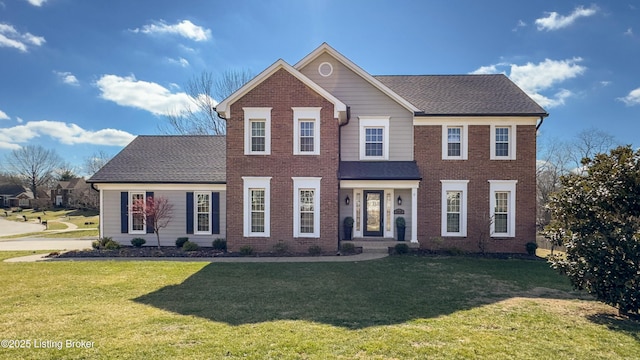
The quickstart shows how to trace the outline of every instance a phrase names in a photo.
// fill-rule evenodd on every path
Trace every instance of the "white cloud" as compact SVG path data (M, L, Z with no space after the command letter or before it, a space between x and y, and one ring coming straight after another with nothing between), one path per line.
M573 95L569 90L556 88L557 85L569 79L574 78L582 74L586 71L586 67L579 65L582 60L581 58L575 58L564 60L556 60L546 59L538 64L528 63L524 65L501 63L493 65L481 67L472 73L477 74L483 74L498 73L502 67L504 68L503 72L524 91L539 104L545 108L549 108L565 104L566 99ZM555 91L554 95L550 98L540 93L546 91ZM505 72L509 69L509 73Z
M30 4L34 6L40 7L48 0L27 0Z
M144 26L140 29L137 28L131 31L138 33L141 32L145 34L171 34L178 35L197 42L209 40L211 37L211 30L194 24L188 20L182 20L181 22L174 24L167 24L163 19L158 22Z
M0 120L9 120L10 118L6 113L1 110L0 111Z
M191 99L185 92L173 93L166 88L156 83L136 80L134 76L122 77L115 75L104 75L95 83L101 92L100 96L104 99L112 101L122 106L127 106L142 109L150 112L156 115L167 115L183 109L189 106Z
M65 72L53 71L60 79L63 83L74 86L79 86L79 82L77 78L71 73L69 72Z
M579 18L584 17L588 17L593 15L597 13L598 8L594 5L589 8L585 8L581 6L575 8L573 12L567 16L560 15L556 12L551 12L547 13L547 17L540 18L535 20L538 30L545 30L549 31L556 30L567 27L571 25Z
M23 123L25 121L20 117L16 117L16 121L19 123Z
M178 65L185 68L189 66L190 65L189 61L181 57L179 59L167 58L167 60L169 63Z
M633 36L633 30L630 26L624 33L624 35L631 36Z
M58 141L63 144L71 145L78 144L87 144L117 146L126 146L135 136L124 131L109 128L96 131L86 130L75 124L56 121L43 120L41 121L30 121L25 124L7 128L0 128L0 148L9 149L13 149L20 148L20 144L41 136L48 136Z
M517 23L515 28L512 29L513 32L517 32L520 28L523 28L527 26L527 23L522 20L518 20L518 23Z
M617 99L623 102L627 105L629 106L640 105L640 87L629 92L627 96Z
M0 47L6 47L13 48L17 49L22 52L27 52L30 45L38 46L42 46L46 41L44 37L36 36L29 33L21 33L16 30L12 25L5 23L0 23Z

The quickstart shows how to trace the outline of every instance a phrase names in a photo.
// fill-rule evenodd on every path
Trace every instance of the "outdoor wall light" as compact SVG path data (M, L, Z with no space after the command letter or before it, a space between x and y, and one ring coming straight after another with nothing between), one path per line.
M350 204L350 199L348 195L347 195L345 199L345 204L348 205Z
M397 204L400 205L402 205L402 200L400 196L398 196L397 200Z

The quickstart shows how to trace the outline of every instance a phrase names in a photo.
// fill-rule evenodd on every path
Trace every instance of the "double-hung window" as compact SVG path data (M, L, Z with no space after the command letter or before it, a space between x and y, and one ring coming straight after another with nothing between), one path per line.
M490 158L493 160L516 160L516 140L515 135L516 125L509 126L493 125L491 127L491 154Z
M360 160L389 160L389 117L360 117Z
M442 159L447 160L466 160L468 157L467 145L468 129L468 125L442 125Z
M146 233L145 218L145 213L144 209L146 204L145 192L132 192L128 195L130 196L129 225L129 233L134 234L142 234Z
M270 183L271 177L243 177L244 187L244 208L243 233L245 237L270 237Z
M245 155L269 155L271 151L271 108L252 108L244 107L244 133L245 131L244 151Z
M196 197L195 206L195 222L196 220L195 233L198 234L211 234L211 192L204 192L202 193L195 193L195 199Z
M468 180L441 180L442 188L442 209L441 236L454 237L463 237L467 236L467 196Z
M294 127L293 142L294 147L293 150L294 155L320 155L320 107L293 107L294 118L293 129Z
M293 177L294 187L294 201L293 236L297 238L300 237L309 237L318 238L320 235L320 208L319 204L320 192L320 182L321 178L317 177Z
M516 180L490 180L490 213L492 221L491 224L491 233L493 237L515 237L516 211Z

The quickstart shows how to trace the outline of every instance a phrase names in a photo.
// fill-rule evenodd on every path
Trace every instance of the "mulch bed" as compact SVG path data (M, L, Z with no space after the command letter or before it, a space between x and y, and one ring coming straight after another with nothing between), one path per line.
M47 257L54 258L92 258L137 257L146 258L144 257L167 258L185 257L192 258L231 257L282 257L305 256L312 256L307 253L254 253L250 255L243 255L238 252L232 253L205 247L200 248L194 251L184 251L183 249L175 247L162 247L148 246L139 248L128 246L124 246L116 250L95 249L87 250L75 250L61 253L55 252L50 253ZM318 256L335 256L335 253L324 253ZM357 251L353 254L361 253L361 248ZM342 254L345 255L354 255L352 254Z

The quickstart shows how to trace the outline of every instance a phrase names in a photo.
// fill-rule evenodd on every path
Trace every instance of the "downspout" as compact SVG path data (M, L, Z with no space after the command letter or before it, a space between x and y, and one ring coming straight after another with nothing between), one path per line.
M337 173L338 187L337 200L338 210L339 210L341 202L340 195L340 174L341 152L341 128L349 124L350 117L351 115L349 106L347 106L346 113L346 122L342 123L339 123L338 149L338 161L339 161ZM341 223L340 218L340 211L338 211L337 225L338 232L337 235L337 248L339 254L340 248L340 227Z
M549 115L547 114L540 116L540 120L536 126L536 133L542 125L544 121L544 118Z

